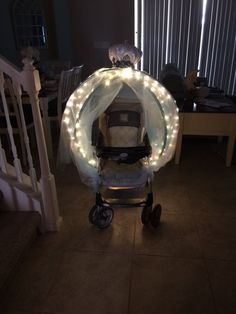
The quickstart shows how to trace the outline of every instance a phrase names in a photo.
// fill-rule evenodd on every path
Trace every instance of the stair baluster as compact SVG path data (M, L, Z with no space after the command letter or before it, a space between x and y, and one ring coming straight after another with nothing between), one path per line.
M5 116L7 125L8 132L12 150L13 156L14 162L13 160L15 171L16 171L16 175L18 182L23 182L22 170L20 158L19 160L17 151L13 134L13 132L9 115L9 112L5 94L4 89L4 76L2 71L0 71L0 87L1 95L4 111Z

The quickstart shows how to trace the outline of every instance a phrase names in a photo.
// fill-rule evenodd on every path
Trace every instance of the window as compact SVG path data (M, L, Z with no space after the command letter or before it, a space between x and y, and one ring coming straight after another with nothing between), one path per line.
M166 63L175 63L183 75L192 70L200 70L200 76L204 76L208 78L209 85L221 88L228 94L236 94L236 35L235 31L236 27L236 4L235 0L203 0L199 1L191 0L134 0L135 8L135 45L143 50L143 57L140 67L158 79L161 70Z
M16 0L13 4L13 20L15 32L16 43L18 48L32 46L30 47L42 48L47 46L47 37L45 23L44 19L40 0L34 0L36 1L28 0Z

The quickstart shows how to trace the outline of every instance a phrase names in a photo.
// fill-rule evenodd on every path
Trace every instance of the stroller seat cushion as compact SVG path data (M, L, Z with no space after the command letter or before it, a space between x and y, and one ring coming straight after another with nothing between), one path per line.
M114 161L110 160L106 160L101 173L101 181L102 185L109 187L109 186L118 187L139 187L144 186L147 181L148 177L148 171L146 167L139 161L133 164L120 164Z
M120 126L114 126L109 129L110 137L110 145L113 147L133 147L137 146L137 140L139 133L138 128L134 127L126 126L118 127Z

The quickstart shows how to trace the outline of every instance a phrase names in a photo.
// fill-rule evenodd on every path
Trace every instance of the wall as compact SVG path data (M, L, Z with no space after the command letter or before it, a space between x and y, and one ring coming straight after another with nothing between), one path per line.
M7 58L10 61L18 66L22 67L20 56L18 51L17 51L15 43L13 33L14 35L13 28L11 18L11 13L10 6L12 2L12 0L1 0L0 3L0 54Z
M53 7L51 14L55 21L55 29L51 31L51 36L56 36L54 47L58 52L52 51L52 56L65 60L70 59L74 65L84 64L83 79L90 74L96 69L106 66L110 66L110 62L108 58L108 49L110 45L128 40L129 43L133 43L134 31L134 13L133 0L121 0L118 2L114 0L51 0ZM17 65L21 67L21 61L19 51L17 51L14 39L14 34L11 19L10 5L13 0L0 0L0 53ZM41 53L42 56L50 58L47 54ZM45 4L49 0L43 0Z
M42 0L43 5L45 9L48 32L50 37L49 49L41 49L41 59L51 59L55 58L64 59L71 59L71 49L70 28L69 24L70 24L68 9L68 0ZM14 38L14 32L11 17L11 10L12 0L0 0L0 53L13 63L22 68L21 57L19 51L17 50Z
M71 30L71 20L69 14L69 4L68 6L69 1L67 0L53 0L54 12L55 25L57 41L58 54L58 58L62 60L71 60L72 58L72 54L71 33L70 28Z
M98 0L100 1L90 0L81 1L75 0L71 0L70 2L71 30L72 46L73 56L72 54L74 64L84 64L84 76L91 74L94 70L106 66L110 66L111 64L108 58L108 49L110 45L123 42L127 39L129 43L133 43L134 33L134 7L133 0L121 0L117 1L113 0Z

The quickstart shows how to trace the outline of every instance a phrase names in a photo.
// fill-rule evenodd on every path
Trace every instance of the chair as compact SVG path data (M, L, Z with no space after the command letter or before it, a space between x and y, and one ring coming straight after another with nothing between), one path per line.
M80 65L80 66L73 67L73 82L74 90L80 85L81 81L81 77L83 66L84 65Z
M69 60L49 60L45 61L41 61L40 63L40 66L41 70L46 77L51 78L59 78L62 71L65 71L70 69L71 65L71 61Z
M49 107L48 114L50 122L51 121L56 121L60 124L62 116L63 110L64 112L65 104L66 102L74 90L73 77L73 69L69 69L71 70L63 71L61 73L58 88L58 93L57 102L52 103Z
M23 160L23 164L26 164L26 153L25 148L23 128L23 124L20 113L17 100L15 96L13 87L12 82L9 78L5 78L4 85L4 92L7 103L8 112L13 134L18 134L19 136ZM25 122L26 130L32 129L34 126L33 117L31 108L30 104L23 106L23 111ZM4 134L8 135L7 121L3 105L3 100L1 96L0 109L0 134Z

